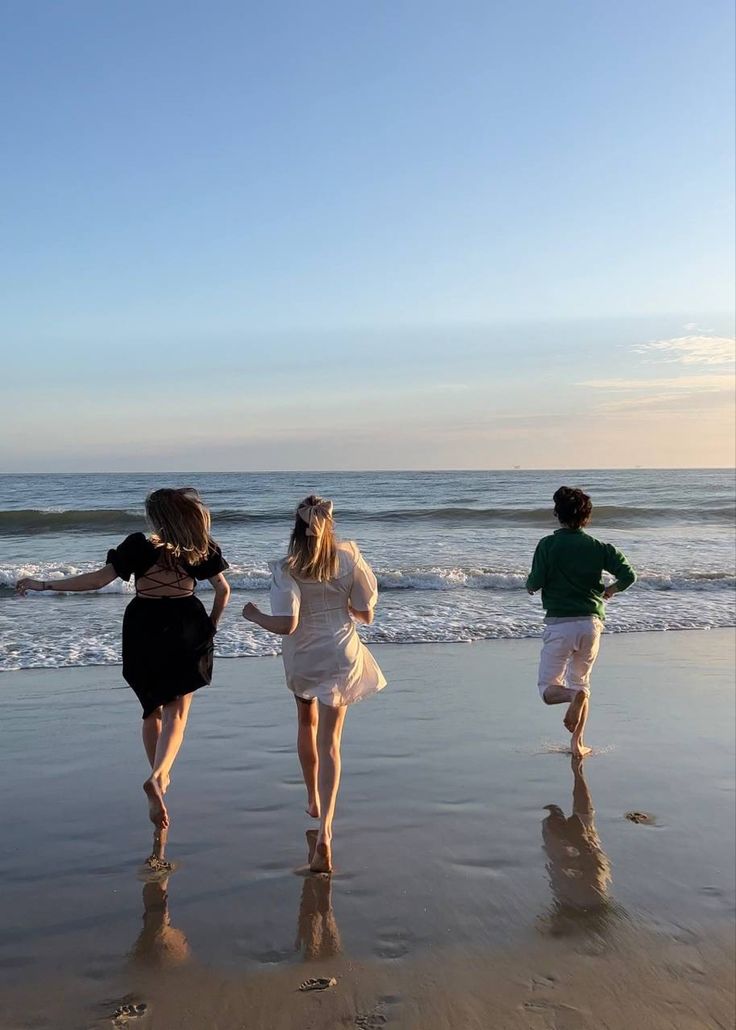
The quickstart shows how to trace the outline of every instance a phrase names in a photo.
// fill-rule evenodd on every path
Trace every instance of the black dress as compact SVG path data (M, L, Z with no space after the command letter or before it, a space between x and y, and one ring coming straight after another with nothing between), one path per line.
M201 602L189 589L180 586L181 596L168 597L136 595L127 606L123 622L123 677L135 692L143 708L144 719L158 708L211 682L213 666L215 627ZM162 551L141 532L129 536L116 548L108 552L107 559L121 579L129 581L132 574L136 581L155 568ZM203 561L195 565L179 560L175 566L182 580L203 580L215 576L229 567L215 543Z

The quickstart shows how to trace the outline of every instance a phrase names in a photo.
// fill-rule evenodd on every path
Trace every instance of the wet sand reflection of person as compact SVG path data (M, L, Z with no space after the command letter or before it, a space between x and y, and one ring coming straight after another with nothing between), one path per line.
M176 967L188 961L191 957L190 948L186 937L182 931L172 926L168 910L168 877L150 880L144 884L143 891L144 912L143 917L143 927L131 951L130 956L133 963L139 966L157 970Z
M305 961L312 961L334 957L341 952L341 941L333 910L331 897L332 881L328 875L307 871L302 890L295 946L296 950L301 951ZM315 829L306 832L308 847L307 865L311 864L316 846L318 833Z
M557 804L545 806L548 813L542 824L544 847L547 857L547 871L554 900L553 906L545 921L548 932L554 935L568 935L584 929L602 931L613 911L613 903L610 897L611 867L595 827L593 802L583 772L582 759L573 757L571 764L574 779L572 815L567 818Z

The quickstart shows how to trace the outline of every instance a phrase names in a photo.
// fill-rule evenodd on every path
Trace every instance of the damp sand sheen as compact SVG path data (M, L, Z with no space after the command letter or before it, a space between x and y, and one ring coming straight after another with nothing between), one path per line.
M293 708L278 658L219 660L214 685L201 691L171 791L170 873L145 877L140 866L150 843L133 769L146 767L134 730L135 705L116 668L30 670L1 675L0 763L5 795L0 860L4 918L0 934L0 1029L75 1030L116 1025L157 1030L327 1030L334 1027L469 1030L492 1028L729 1028L733 1022L734 820L734 632L608 634L595 673L588 737L595 754L577 766L565 752L561 715L540 705L533 682L539 642L523 640L434 645L373 646L390 684L380 696L351 710L344 737L344 778L337 812L333 878L307 875L310 839L294 745ZM323 990L298 990L308 980L337 981Z

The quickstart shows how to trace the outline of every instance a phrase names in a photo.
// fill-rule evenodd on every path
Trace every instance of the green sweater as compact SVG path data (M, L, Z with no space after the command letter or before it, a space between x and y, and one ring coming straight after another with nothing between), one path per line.
M595 615L605 619L605 608L602 595L605 588L601 575L604 570L615 576L618 591L624 591L636 581L636 575L625 556L612 545L603 543L579 529L562 528L540 540L536 548L531 569L526 585L529 591L542 590L542 603L549 617L582 617Z

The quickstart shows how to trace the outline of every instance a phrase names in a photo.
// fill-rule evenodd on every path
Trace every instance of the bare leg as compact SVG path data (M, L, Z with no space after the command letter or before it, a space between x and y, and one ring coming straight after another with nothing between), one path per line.
M552 705L572 702L575 698L577 692L563 686L553 685L546 688L543 695L544 702L548 705Z
M142 721L142 737L144 746L149 763L153 770L156 750L161 731L162 709L158 708L157 710Z
M580 718L582 704L586 697L584 691L575 691L562 686L550 686L544 691L543 699L546 704L551 705L567 703L568 708L563 719L563 723L570 733L574 732Z
M588 716L589 704L587 696L584 696L584 700L580 710L580 714L578 722L573 732L571 744L571 751L574 757L581 758L591 753L591 748L585 746L583 739L583 735Z
M577 714L570 710L570 721L566 724L573 735L572 748L573 755L580 757L590 753L590 748L586 748L583 743L583 733L588 713L589 684L592 670L599 652L602 626L599 619L592 619L581 633L576 648L570 660L568 683L584 690L586 696L584 705L581 706Z
M307 702L297 697L296 701L298 721L297 749L307 793L307 814L316 819L320 818L320 808L317 785L318 756L317 751L317 736L318 714L316 701Z
M149 801L149 817L157 828L166 829L169 824L169 816L163 799L170 781L170 772L182 744L192 698L192 694L186 694L163 706L162 727L155 751L152 775L143 785Z
M585 711L587 716L588 694L584 691L575 691L575 695L568 708L563 719L563 723L565 727L570 733L574 733L580 722L583 717L583 711Z
M158 707L156 711L142 721L142 738L147 757L152 770L154 766L156 749L162 728L162 709ZM157 868L165 861L165 848L169 831L156 825L154 831L152 852L147 864Z
M341 738L347 706L333 707L320 704L318 712L317 747L318 751L318 788L321 816L319 833L314 858L311 864L311 870L319 872L331 872L331 855L332 825L340 779L341 767Z

